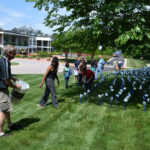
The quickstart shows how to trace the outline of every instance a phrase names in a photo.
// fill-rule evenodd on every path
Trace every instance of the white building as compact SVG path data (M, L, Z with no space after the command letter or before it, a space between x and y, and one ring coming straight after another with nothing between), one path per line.
M50 52L54 49L51 46L52 38L49 36L45 36L29 35L20 33L16 33L11 31L2 30L1 32L0 30L0 55L2 52L2 47L3 49L4 45L11 44L9 45L14 45L18 51L21 50L22 50L34 53L34 52L41 51L48 51Z

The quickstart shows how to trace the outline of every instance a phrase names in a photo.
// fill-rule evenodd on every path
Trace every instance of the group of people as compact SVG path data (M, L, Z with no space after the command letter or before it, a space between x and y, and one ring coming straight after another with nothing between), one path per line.
M85 58L85 57L82 56L82 58L80 61L80 57L77 57L77 59L74 63L74 79L75 83L77 80L77 85L80 86L83 84L85 85L85 89L88 90L88 89L91 90L91 86L95 78L97 81L98 75L98 71L100 75L100 80L102 80L102 72L104 68L105 63L104 59L103 59L100 54L99 59L98 63L94 58L93 60L92 58L91 64L91 68L88 68L87 66L87 62Z
M77 82L77 86L79 87L83 84L85 85L85 89L88 90L88 89L91 90L91 86L95 78L97 81L98 75L98 71L100 75L100 81L102 78L102 72L104 68L105 63L104 59L103 59L100 54L99 58L99 62L95 61L95 59L92 59L91 64L91 68L88 68L87 65L87 61L83 55L82 58L78 57L77 58L75 62L74 63L74 82ZM69 79L71 74L72 76L72 70L68 62L65 65L63 72L65 81L65 88L69 87L68 86Z
M7 135L3 132L3 128L5 120L6 118L8 125L8 130L12 130L14 125L11 121L10 112L11 111L13 110L11 100L9 96L8 87L15 88L20 88L21 86L17 84L14 84L14 82L19 79L12 77L10 65L10 60L14 59L15 55L16 55L16 51L15 47L10 45L6 45L3 49L3 55L0 59L0 137ZM91 89L91 86L95 78L96 80L98 76L98 71L100 75L100 79L102 79L102 72L104 68L105 63L104 59L99 56L99 60L98 63L94 62L91 63L91 69L87 68L87 63L86 58L82 57L81 61L79 56L76 61L74 63L74 78L76 82L77 80L77 85L80 86L84 83L86 90ZM54 107L57 108L59 107L58 102L56 95L54 80L57 79L58 85L60 84L59 79L57 75L59 63L59 61L57 57L53 57L51 63L44 74L41 82L40 87L41 88L45 81L45 89L40 101L37 105L39 107L47 106L46 105L48 101L50 93L51 95L52 102ZM63 71L65 82L65 89L66 87L67 89L70 76L72 73L69 63L66 63Z

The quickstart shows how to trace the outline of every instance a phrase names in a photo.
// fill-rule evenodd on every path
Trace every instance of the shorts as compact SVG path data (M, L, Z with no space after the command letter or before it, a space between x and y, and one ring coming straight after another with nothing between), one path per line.
M3 91L0 91L0 112L9 112L13 110L12 104L10 99L9 94L7 90Z
M74 70L74 75L78 76L78 71L76 70Z

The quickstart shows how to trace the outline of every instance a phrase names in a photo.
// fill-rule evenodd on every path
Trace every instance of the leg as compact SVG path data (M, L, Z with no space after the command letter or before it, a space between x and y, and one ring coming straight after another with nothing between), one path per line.
M10 117L10 112L6 112L5 114L8 125L9 127L12 123Z
M69 77L68 79L68 77L65 77L65 88L69 87L68 86Z
M90 83L86 82L89 80L87 79L85 79L85 89L87 92L89 85L88 84Z
M78 76L78 86L81 86L82 78L82 74L79 73Z
M46 82L46 87L43 95L39 104L42 106L45 106L46 105L49 98L50 91L47 85L47 84Z
M102 68L99 68L99 70L100 80L102 80Z
M55 89L54 80L50 79L48 79L48 86L50 93L51 91L51 96L52 102L54 107L58 107L58 102L56 98L56 94Z
M5 119L5 113L4 112L0 112L0 134L3 133L3 127Z
M88 84L88 89L91 90L92 84L94 80L94 77L93 80L92 78Z
M95 71L95 78L97 81L98 75L99 67L97 67Z

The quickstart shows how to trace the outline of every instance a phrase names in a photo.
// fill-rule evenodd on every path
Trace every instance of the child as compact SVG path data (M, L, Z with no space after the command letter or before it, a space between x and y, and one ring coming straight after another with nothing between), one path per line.
M67 64L66 62L63 72L65 80L65 88L68 88L68 84L71 73L71 69L68 62Z

